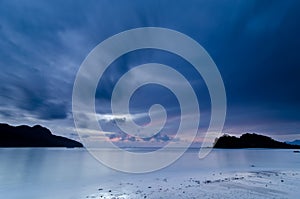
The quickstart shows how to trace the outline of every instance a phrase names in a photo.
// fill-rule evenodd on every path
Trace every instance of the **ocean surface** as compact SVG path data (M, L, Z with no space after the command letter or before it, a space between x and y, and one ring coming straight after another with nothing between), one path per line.
M171 165L158 171L144 174L129 174L116 171L109 168L103 165L99 162L84 149L46 148L2 148L0 151L0 199L15 199L19 198L26 199L76 199L85 198L93 191L106 184L116 184L128 180L151 179L182 175L191 177L196 173L231 172L242 172L271 170L300 171L300 154L292 152L294 150L268 149L213 149L211 153L203 159L198 159L198 149L190 149L179 159ZM169 150L166 154L171 153L173 152ZM139 152L143 152L147 149L143 149ZM135 164L130 162L127 164Z

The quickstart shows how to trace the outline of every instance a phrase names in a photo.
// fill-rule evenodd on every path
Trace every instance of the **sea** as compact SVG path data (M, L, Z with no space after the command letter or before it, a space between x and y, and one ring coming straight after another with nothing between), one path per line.
M164 177L180 175L188 176L192 176L196 173L229 172L245 172L259 170L300 170L300 154L288 149L214 149L203 159L198 158L199 149L188 149L179 159L169 166L160 170L143 174L131 174L117 171L107 167L101 163L89 153L86 149L82 148L66 149L68 148L0 148L0 199L16 199L20 198L25 199L78 199L85 198L94 190L108 183L112 184L129 179L153 179L159 177L164 178ZM146 149L133 149L144 153Z

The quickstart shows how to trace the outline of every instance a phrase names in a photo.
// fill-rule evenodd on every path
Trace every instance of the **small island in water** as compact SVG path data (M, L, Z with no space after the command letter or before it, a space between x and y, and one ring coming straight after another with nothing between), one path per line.
M274 148L283 149L300 149L300 146L277 141L267 136L255 134L246 133L246 134L241 135L238 139L238 137L232 136L226 134L221 137L216 139L215 143L214 148L222 148L226 149L226 148L230 149L247 148L265 148L276 149Z
M50 130L46 128L39 125L36 125L32 127L24 125L14 127L7 124L0 124L0 147L65 147L70 148L79 147L83 147L82 143L61 136L53 135Z

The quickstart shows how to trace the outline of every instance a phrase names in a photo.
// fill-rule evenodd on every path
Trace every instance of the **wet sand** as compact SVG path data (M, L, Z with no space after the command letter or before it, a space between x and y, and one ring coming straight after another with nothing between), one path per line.
M198 177L182 176L176 177L175 172L173 176L163 177L163 176L152 179L151 178L143 179L142 176L135 176L130 180L122 180L117 184L106 183L106 185L102 185L92 194L85 197L86 198L120 199L125 199L130 198L134 199L147 198L153 199L164 198L215 198L237 198L241 199L246 198L297 198L300 194L300 172L284 171L250 171L252 172L232 173L215 172L210 174L198 174L192 175Z

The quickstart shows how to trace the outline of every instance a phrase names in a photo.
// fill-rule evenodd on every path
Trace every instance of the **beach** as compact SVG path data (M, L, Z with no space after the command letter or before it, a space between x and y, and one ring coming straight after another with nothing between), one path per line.
M180 177L172 176L164 178L147 179L123 180L116 184L99 186L98 190L93 194L86 196L86 198L126 199L127 198L151 198L155 199L160 198L237 198L245 199L243 198L297 198L300 193L298 189L300 185L300 172L280 171L257 171L255 172L231 173L214 173L210 175L199 175L195 174L194 177Z

